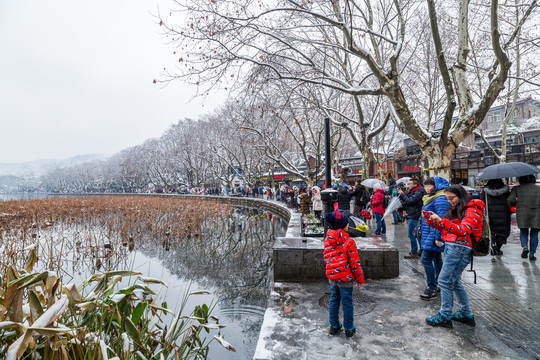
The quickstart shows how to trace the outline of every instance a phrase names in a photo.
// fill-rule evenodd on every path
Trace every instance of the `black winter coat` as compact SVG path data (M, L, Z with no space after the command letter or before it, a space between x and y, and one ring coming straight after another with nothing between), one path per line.
M366 206L369 201L370 197L367 192L362 185L358 185L355 191L357 194L354 198L354 204L357 206Z
M414 189L410 191L399 196L400 200L405 204L405 210L407 214L407 219L419 219L421 214L421 210L423 206L422 197L427 194L424 189L419 185Z
M350 211L350 204L352 197L358 195L362 189L360 188L362 187L357 187L354 191L350 191L342 187L338 190L338 209L341 210L346 210Z
M480 196L482 201L486 202L486 196L487 194L487 208L489 220L489 224L491 233L504 237L508 237L510 233L511 212L506 200L510 192L509 188L505 186L505 187L497 189L484 188L484 190Z
M389 193L392 194L392 190L396 187L396 181L393 177L389 177L388 179Z

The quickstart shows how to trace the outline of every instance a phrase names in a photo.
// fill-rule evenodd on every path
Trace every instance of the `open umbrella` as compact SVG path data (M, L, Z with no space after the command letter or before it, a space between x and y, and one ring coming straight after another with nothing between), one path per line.
M373 188L375 184L380 184L382 189L387 190L388 188L388 186L382 181L378 179L366 179L362 181L361 184L370 188Z
M477 191L475 188L465 185L462 185L462 186L466 191L470 192Z
M485 168L479 172L476 178L480 180L500 179L504 178L517 177L535 174L540 172L540 169L537 167L526 163L520 162L514 162L510 163L507 163L492 165Z
M409 177L403 177L396 180L396 184L398 185L402 183L405 184L412 178Z

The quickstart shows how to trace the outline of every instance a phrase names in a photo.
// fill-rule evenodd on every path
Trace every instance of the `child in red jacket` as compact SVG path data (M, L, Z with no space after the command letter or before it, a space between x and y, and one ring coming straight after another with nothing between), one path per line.
M355 284L359 287L364 283L364 277L359 258L355 241L349 237L348 233L349 221L348 217L344 214L337 212L326 213L324 218L329 227L324 243L324 255L326 266L326 275L330 282L331 294L329 306L329 319L330 323L329 334L336 335L341 331L342 325L339 321L339 309L341 301L343 309L344 325L346 337L352 337L355 333L353 309L352 295Z

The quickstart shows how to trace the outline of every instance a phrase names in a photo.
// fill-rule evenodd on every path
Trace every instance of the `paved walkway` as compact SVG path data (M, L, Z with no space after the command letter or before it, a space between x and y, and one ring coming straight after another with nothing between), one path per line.
M475 268L477 272L477 284L473 285L473 275L465 272L463 278L478 325L474 328L456 322L453 329L431 328L425 324L425 316L437 314L440 304L440 299L429 302L420 300L419 295L425 288L423 268L419 260L404 259L402 255L409 251L409 241L406 235L406 225L387 225L386 241L400 249L400 278L385 280L368 280L360 290L355 289L355 322L358 334L348 340L343 333L335 337L327 335L328 321L327 305L329 294L328 283L276 283L270 298L255 359L370 359L374 358L395 359L540 359L540 273L538 264L520 258L519 234L514 221L513 231L508 244L503 247L504 255L492 260L491 256L475 259Z

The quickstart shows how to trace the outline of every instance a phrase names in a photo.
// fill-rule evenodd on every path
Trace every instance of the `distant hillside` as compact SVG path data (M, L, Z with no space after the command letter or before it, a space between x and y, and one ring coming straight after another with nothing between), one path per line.
M109 157L101 154L86 154L84 155L78 155L64 160L52 159L45 159L22 163L0 163L0 176L15 176L19 177L26 176L30 176L39 177L52 170L63 167L76 165L91 161L100 160L104 160Z

